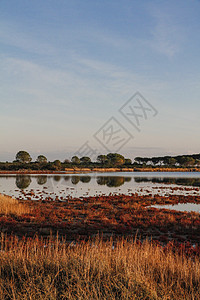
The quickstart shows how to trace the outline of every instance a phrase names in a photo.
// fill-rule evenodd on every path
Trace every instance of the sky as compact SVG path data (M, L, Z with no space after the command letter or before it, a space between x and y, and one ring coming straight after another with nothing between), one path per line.
M111 0L72 0L36 0L32 1L18 0L0 0L0 157L0 161L12 161L19 150L29 151L34 161L40 154L46 155L49 160L60 159L61 161L77 154L84 156L89 153L91 157L99 153L118 152L132 159L136 156L156 156L200 153L199 129L200 125L200 17L200 1L196 0L159 1ZM133 113L137 113L135 119Z

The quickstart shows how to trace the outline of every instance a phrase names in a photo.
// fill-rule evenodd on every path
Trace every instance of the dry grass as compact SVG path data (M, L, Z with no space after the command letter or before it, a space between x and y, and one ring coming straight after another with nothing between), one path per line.
M183 255L179 255L170 251L164 253L163 249L146 241L141 245L135 242L118 241L113 250L113 241L102 242L99 238L93 243L89 242L85 243L80 243L75 246L70 246L63 241L54 240L50 239L46 242L37 238L34 240L24 240L19 241L15 238L9 240L1 235L0 276L0 299L14 299L18 300L25 299L39 300L56 299L99 299L103 300L116 299L188 299L200 299L200 263L199 259L191 260Z
M30 213L30 208L26 205L23 203L21 203L17 200L11 197L3 195L0 194L0 215L19 215L26 214Z

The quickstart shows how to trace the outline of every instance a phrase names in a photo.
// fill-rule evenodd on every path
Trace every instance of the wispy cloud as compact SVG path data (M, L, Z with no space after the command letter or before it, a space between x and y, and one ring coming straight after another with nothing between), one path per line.
M71 64L67 70L62 70L51 67L46 67L28 60L9 57L0 57L1 70L0 75L8 82L13 80L12 90L25 95L32 96L31 101L37 101L67 105L71 106L75 103L80 103L83 101L87 101L87 103L93 103L95 101L107 102L107 98L116 102L116 96L124 95L124 93L132 93L137 90L161 88L163 87L162 81L149 80L143 76L124 69L115 65L103 62L98 60L94 60L78 56L73 57ZM6 90L6 84L3 89Z
M178 54L181 49L182 44L184 39L184 35L183 32L176 22L170 14L162 10L162 11L155 7L150 9L150 13L152 16L154 20L155 24L152 28L151 32L152 38L149 42L149 44L153 49L162 54L163 54L169 58L171 58L177 54Z
M36 39L32 33L26 33L26 31L21 29L17 24L10 22L8 23L4 21L0 21L0 40L1 44L5 46L9 46L20 49L21 51L25 51L31 53L46 55L49 54L55 54L55 47L51 44L47 42L40 40Z

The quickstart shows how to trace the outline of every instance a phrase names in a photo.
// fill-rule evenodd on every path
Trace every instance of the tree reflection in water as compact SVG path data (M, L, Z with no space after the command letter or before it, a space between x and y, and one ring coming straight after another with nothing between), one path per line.
M72 176L71 179L72 184L76 185L77 184L78 184L80 180L80 176Z
M131 181L131 177L114 176L100 176L98 177L97 178L97 184L101 185L105 185L109 187L118 187L122 185L126 182L130 182Z
M59 182L61 178L61 176L59 175L55 175L54 177L53 175L53 180L57 182Z
M16 178L16 186L20 189L26 189L28 186L29 188L29 186L31 182L31 176L29 175L17 175Z
M139 183L146 182L154 183L167 184L172 184L179 185L199 187L200 185L200 178L173 178L151 177L136 177L134 178L135 182Z
M81 182L85 183L89 183L91 181L91 177L89 176L81 176L80 179Z
M44 185L47 181L47 177L45 174L44 176L40 175L38 176L37 177L37 183L40 185Z
M132 178L131 176L126 177L122 176L98 176L94 178L88 175L68 175L66 176L54 175L52 179L56 182L62 181L61 185L70 180L73 185L77 185L80 182L90 185L91 179L96 180L97 185L104 185L108 187L118 187L123 185L127 182L131 182ZM136 183L152 183L178 185L187 186L200 187L200 178L194 178L166 177L153 177L139 176L137 177L133 177ZM19 175L14 176L16 179L16 186L20 189L24 189L28 188L31 182L31 175L17 174ZM48 176L44 175L40 175L36 176L37 185L42 185L47 184ZM9 179L13 176L6 176L4 177Z

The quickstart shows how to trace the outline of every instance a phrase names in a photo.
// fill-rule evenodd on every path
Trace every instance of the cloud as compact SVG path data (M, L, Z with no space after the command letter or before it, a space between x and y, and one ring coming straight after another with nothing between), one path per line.
M177 22L174 21L172 16L168 13L160 10L158 8L154 8L150 10L150 13L154 20L155 24L155 25L151 31L152 40L148 41L149 46L159 53L163 54L169 58L171 58L180 52L182 43L184 39L184 35L180 27Z
M19 28L18 24L16 24L12 22L0 21L0 40L3 45L8 46L9 46L20 49L21 51L25 51L31 53L43 55L50 55L55 54L55 52L56 48L49 43L44 41L44 40L34 38L34 36L32 32L26 33L24 29L25 28Z
M98 60L85 58L78 56L76 58L77 62L80 66L85 68L86 72L90 73L97 76L101 77L102 82L104 82L105 86L109 86L114 93L116 88L118 93L121 89L122 95L126 91L130 90L133 92L138 89L155 89L155 88L159 90L163 88L166 84L161 80L155 78L151 80L150 78L143 75L137 72L130 71L125 68L117 66L117 65L105 62Z
M163 85L162 81L156 80L152 81L142 76L112 64L103 62L98 60L94 60L78 56L74 56L71 61L71 63L66 70L62 70L52 67L47 67L29 60L2 56L4 57L0 57L0 64L1 68L0 75L4 81L3 91L5 92L11 89L13 93L21 94L24 98L27 94L27 100L36 101L40 101L44 103L54 103L62 105L74 106L75 103L88 102L86 103L94 104L94 99L97 106L99 101L101 102L105 102L109 99L111 103L125 94L129 96L137 90L154 89L161 89ZM13 82L12 87L9 85Z

